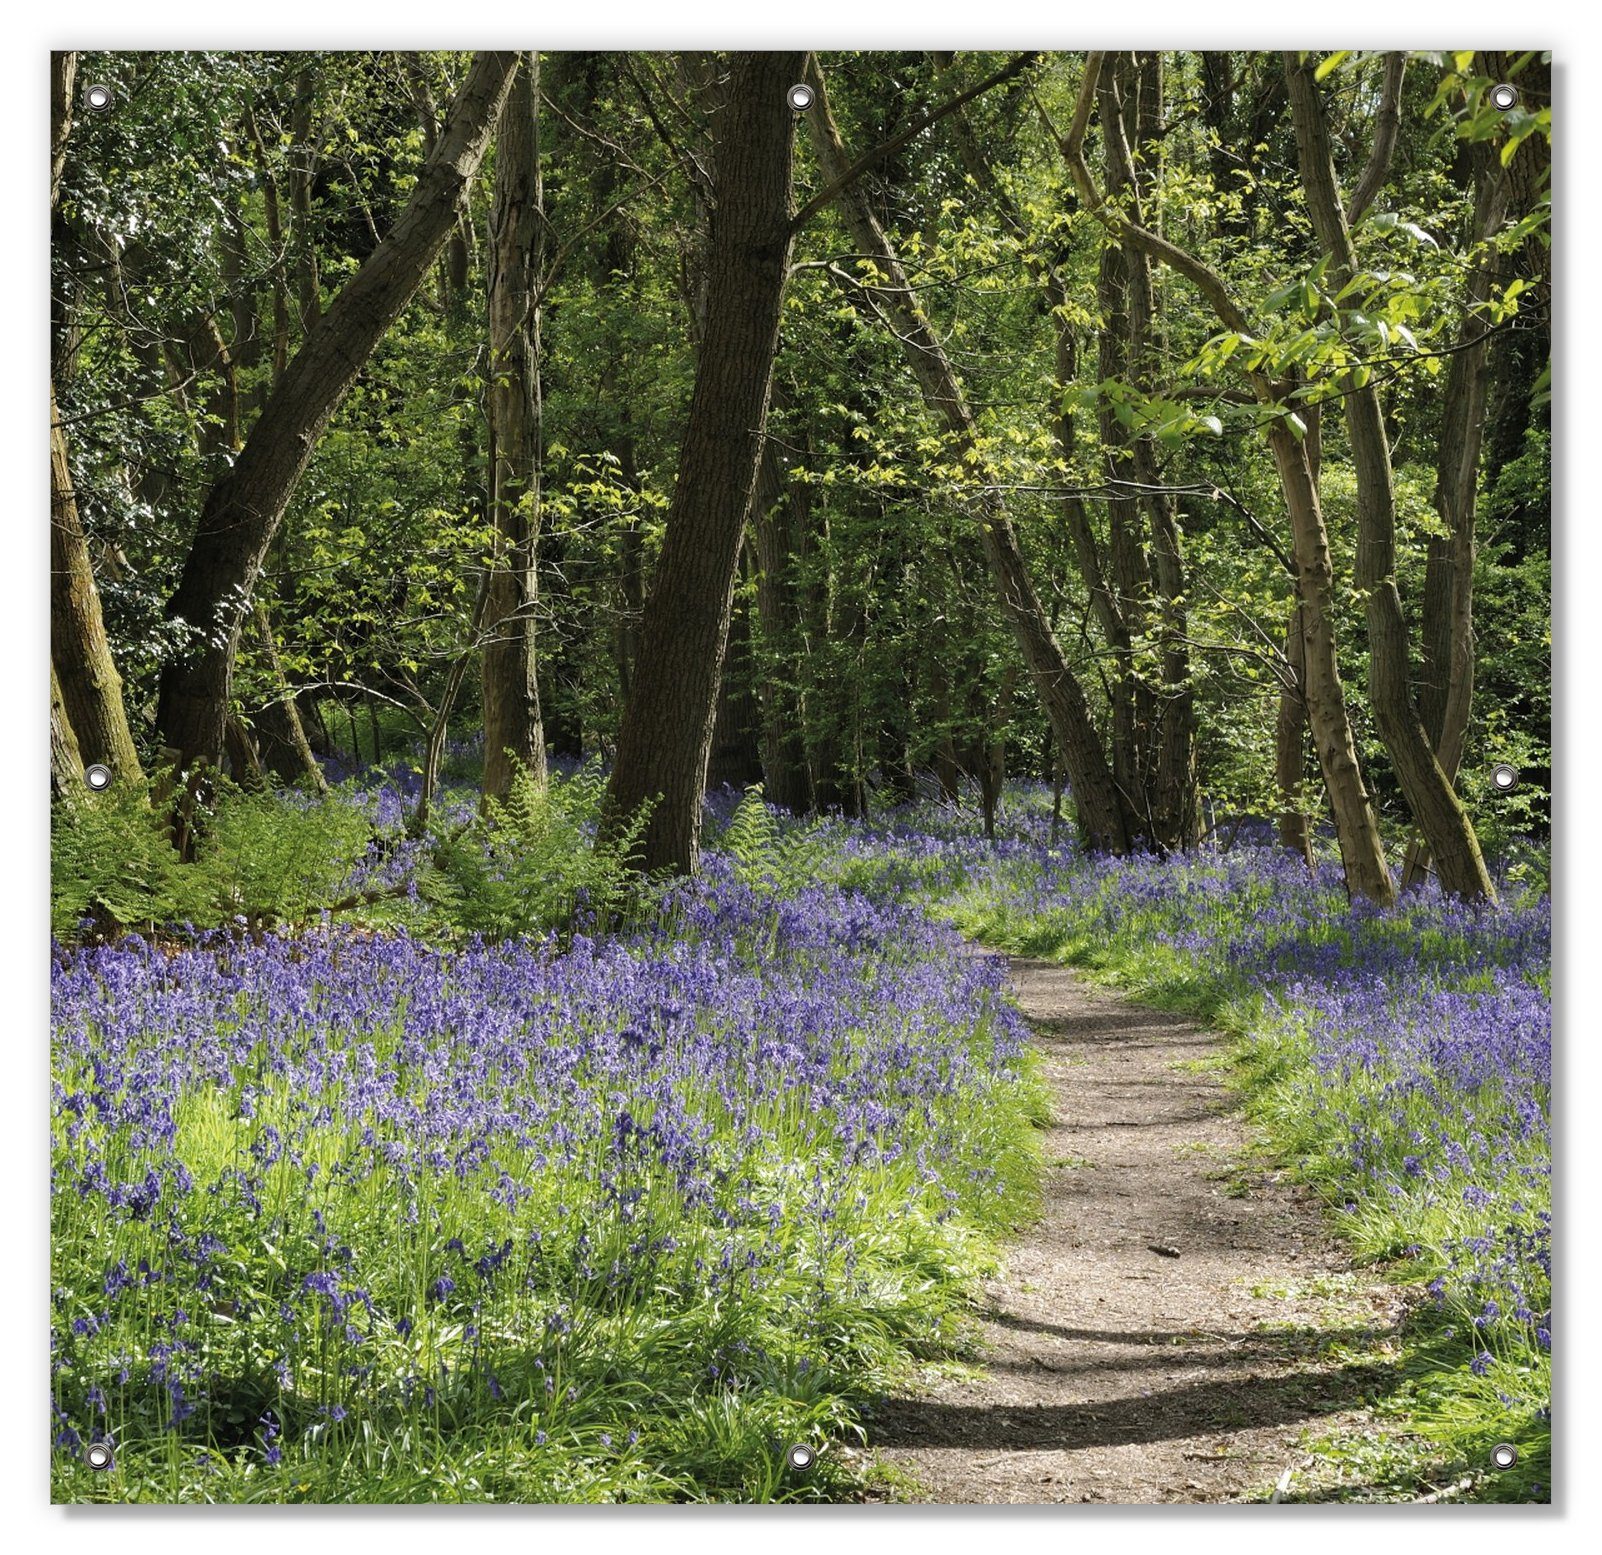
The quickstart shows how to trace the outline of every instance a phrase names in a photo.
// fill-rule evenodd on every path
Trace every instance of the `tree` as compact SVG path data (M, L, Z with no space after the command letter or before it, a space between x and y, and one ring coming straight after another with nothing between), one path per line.
M535 651L541 461L540 292L543 287L545 218L540 162L538 53L528 52L507 97L497 139L494 205L491 214L489 260L490 385L488 394L492 517L496 543L486 608L482 684L485 753L484 794L504 798L518 764L544 782L546 766Z
M210 491L168 611L170 619L184 623L193 635L186 652L167 666L161 677L157 727L181 766L220 760L240 632L265 555L319 437L383 335L420 285L455 226L517 68L517 56L507 51L476 54L433 151L422 164L415 188L396 222L315 324L269 396L237 459Z
M986 483L971 499L986 557L999 595L1002 613L1014 633L1062 751L1086 845L1097 852L1128 852L1131 836L1124 803L1108 767L1083 690L1065 658L1031 578L1015 531L994 486ZM870 210L852 173L854 167L832 114L822 71L814 60L807 76L816 96L807 116L824 176L839 201L854 242L877 273L859 289L900 342L926 403L951 435L956 463L974 465L981 460L976 424L962 386L879 222Z
M1434 750L1412 694L1410 637L1396 579L1396 503L1390 450L1377 382L1365 372L1344 372L1338 377L1356 472L1358 541L1357 586L1363 592L1369 644L1369 691L1377 725L1415 821L1434 854L1442 889L1470 900L1492 900L1495 894L1472 824ZM1288 51L1285 61L1303 185L1312 222L1329 267L1329 286L1337 309L1360 270L1346 211L1340 202L1327 122L1310 59ZM1395 136L1383 114L1372 157L1355 201L1370 197L1382 182ZM1401 71L1393 68L1392 100L1400 89Z
M702 804L740 547L760 464L790 251L795 116L785 96L801 71L804 55L798 52L736 53L729 64L727 94L714 130L715 200L706 268L705 317L693 393L661 555L644 611L632 692L622 720L607 798L607 824L614 832L647 805L651 808L637 860L642 869L692 873L697 867Z
M57 407L53 374L50 398L52 777L60 787L60 769L65 762L107 765L118 781L139 781L143 774L124 706L121 681L108 638L88 547L79 517L64 430ZM71 126L71 107L77 64L75 52L57 52L52 55L52 211L59 197Z
M1395 899L1395 885L1386 863L1377 820L1358 760L1336 649L1333 569L1327 532L1305 437L1281 402L1280 389L1260 363L1246 369L1253 395L1268 412L1265 431L1288 512L1293 537L1298 597L1301 609L1307 711L1335 821L1348 890L1389 906ZM1254 338L1246 318L1221 276L1197 256L1136 222L1103 198L1084 159L1083 142L1093 112L1105 55L1089 53L1074 116L1060 147L1085 206L1121 241L1126 241L1190 281L1237 343Z

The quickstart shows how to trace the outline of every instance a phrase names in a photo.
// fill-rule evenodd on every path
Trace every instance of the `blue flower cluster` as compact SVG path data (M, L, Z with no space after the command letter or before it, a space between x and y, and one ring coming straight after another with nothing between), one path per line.
M650 1343L659 1387L733 1389L795 1361L848 1367L853 1346L916 1332L938 1317L926 1294L936 1274L973 1272L973 1237L1014 1214L1030 1179L1019 1087L1025 1030L1001 995L1003 963L963 953L958 936L917 912L819 886L785 898L754 892L714 867L710 879L672 892L653 928L627 939L431 946L405 934L334 930L253 941L219 935L186 945L139 940L57 952L53 975L53 1435L64 1450L90 1437L157 1440L164 1432L275 1464L360 1421L461 1409L473 1399L570 1440L583 1422L630 1442L627 1414L590 1410L591 1388Z

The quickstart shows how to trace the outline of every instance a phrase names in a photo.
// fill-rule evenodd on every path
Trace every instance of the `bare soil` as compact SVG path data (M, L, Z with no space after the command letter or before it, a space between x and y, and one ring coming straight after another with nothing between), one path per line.
M1015 958L1011 981L1034 1031L1054 1097L1054 1121L1044 1141L1048 1168L1043 1217L1011 1248L1004 1276L988 1285L974 1368L957 1377L932 1371L926 1385L884 1401L868 1421L870 1452L901 1485L900 1498L945 1503L1265 1501L1285 1470L1308 1466L1301 1440L1311 1427L1351 1426L1365 1397L1383 1388L1402 1307L1395 1289L1353 1274L1329 1235L1315 1196L1253 1160L1252 1137L1224 1080L1220 1037L1186 1020L1093 988L1062 965Z

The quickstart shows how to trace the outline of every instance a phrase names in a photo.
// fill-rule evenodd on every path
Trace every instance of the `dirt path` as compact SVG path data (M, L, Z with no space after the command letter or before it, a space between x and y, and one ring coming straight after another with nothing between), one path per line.
M1216 1064L1220 1038L1188 1022L1092 988L1061 966L1017 958L1011 972L1019 1004L1034 1026L1054 1095L1054 1123L1044 1145L1049 1166L1043 1219L1012 1248L1004 1275L988 1288L977 1374L933 1382L917 1395L887 1400L868 1423L875 1456L916 1481L909 1498L939 1502L1159 1502L1257 1499L1306 1457L1297 1440L1319 1417L1347 1412L1386 1378L1384 1354L1399 1317L1394 1290L1353 1277L1326 1235L1316 1201L1247 1161L1248 1136Z

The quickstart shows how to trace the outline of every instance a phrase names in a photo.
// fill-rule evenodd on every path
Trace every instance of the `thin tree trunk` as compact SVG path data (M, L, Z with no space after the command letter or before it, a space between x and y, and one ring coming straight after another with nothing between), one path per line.
M985 487L973 500L982 542L1007 623L1011 627L1065 755L1085 845L1095 852L1126 853L1131 835L1124 807L1092 720L1085 694L1067 663L1028 572L1016 534L996 491ZM873 307L900 341L927 404L952 434L957 461L980 458L976 423L946 353L929 324L884 233L856 184L844 184L837 198L859 251L871 257L882 279L863 288ZM830 111L822 73L813 60L807 76L816 96L808 116L824 177L832 183L843 179L852 163Z
M1481 311L1499 278L1499 257L1493 252L1480 255L1465 290L1463 323L1448 368L1437 457L1436 508L1449 533L1429 539L1421 617L1420 714L1445 776L1454 783L1464 752L1471 715L1475 672L1473 605L1476 505L1488 393L1489 344ZM1492 147L1478 147L1475 211L1470 239L1482 244L1501 226L1507 211L1508 180ZM1428 867L1429 849L1420 837L1408 849L1403 875L1403 889L1420 882Z
M65 435L56 405L54 363L50 391L51 517L51 737L53 785L64 794L81 782L84 764L105 764L119 781L141 781L143 776L124 707L121 681L111 653L87 544L80 524ZM54 214L64 173L71 128L78 55L69 50L51 54L51 209Z
M751 631L748 611L742 600L733 606L719 690L708 768L709 787L729 785L742 788L764 780L760 739L761 717L753 687Z
M230 710L225 727L225 752L233 780L242 788L251 792L262 792L266 787L260 756L250 733L239 714Z
M702 803L740 545L758 474L789 258L795 117L785 98L806 57L799 52L737 53L730 63L727 100L717 113L714 156L717 190L707 265L705 320L694 390L658 569L644 613L633 694L623 715L605 819L612 836L645 806L650 808L637 859L641 869L693 873L698 863Z
M317 150L313 136L317 81L310 65L297 74L291 118L291 144L294 156L290 171L289 186L296 260L296 290L303 339L309 337L321 317L321 291L316 242L311 219L311 192L316 168Z
M51 483L51 653L54 677L83 762L106 765L119 781L142 782L142 769L124 707L122 682L111 653L88 548L79 517L69 464L65 433L60 423L52 382L50 399Z
M1470 820L1436 754L1412 696L1410 640L1395 575L1395 501L1391 460L1377 385L1348 374L1343 385L1343 399L1357 479L1357 584L1364 593L1370 655L1369 692L1377 725L1414 819L1436 858L1438 879L1446 892L1472 900L1494 900L1495 893ZM1286 54L1287 80L1303 181L1312 223L1331 266L1332 289L1337 291L1358 271L1357 259L1338 193L1326 119L1311 65L1294 52Z
M1161 489L1162 475L1149 434L1132 439L1133 468L1140 485L1150 533L1149 568L1157 605L1161 651L1161 681L1155 691L1155 752L1151 759L1144 808L1149 817L1153 841L1164 849L1193 847L1202 833L1195 736L1196 726L1188 647L1187 589L1180 532L1171 495ZM1157 305L1150 258L1139 246L1125 239L1124 250L1128 313L1128 371L1135 386L1149 392L1155 389L1150 366L1157 326ZM1122 141L1121 132L1108 134L1109 153L1122 164L1134 197L1137 222L1145 194L1140 159L1161 145L1161 56L1147 53L1136 58L1138 157Z
M519 765L543 784L546 766L535 653L541 462L540 310L537 293L543 279L545 218L540 163L538 54L530 51L512 85L501 118L497 146L495 197L491 220L489 299L491 371L490 393L491 502L496 544L485 624L488 636L483 655L482 698L485 739L484 794L503 798Z
M1293 535L1302 628L1307 714L1334 817L1349 891L1388 906L1395 902L1395 886L1384 856L1376 816L1362 775L1338 666L1334 629L1334 578L1325 523L1304 440L1297 437L1282 419L1270 423L1268 438L1287 504Z
M770 438L765 442L757 493L752 514L752 536L756 569L756 604L760 646L759 675L762 722L762 761L765 799L798 815L807 812L812 802L806 760L806 749L799 694L792 682L795 672L788 654L798 635L794 545L807 519L790 490L780 453Z
M291 784L306 782L319 794L327 794L328 785L321 767L316 760L302 722L295 693L289 685L265 607L258 600L253 615L259 645L268 673L272 699L251 717L264 765L276 776Z
M374 348L411 298L450 233L483 156L518 61L513 52L477 54L432 156L425 161L412 194L393 227L339 293L273 389L237 460L212 489L168 611L170 619L186 623L194 635L187 651L164 671L161 682L157 724L182 765L218 761L241 628L264 557L317 441Z
M65 168L67 146L70 136L78 60L77 51L52 51L51 58L51 206L53 212L58 202L61 184Z
M1276 783L1280 796L1278 831L1280 844L1301 856L1310 869L1313 865L1312 831L1304 793L1306 758L1305 662L1301 606L1292 604L1286 629L1284 654L1287 678L1280 691L1276 724Z

